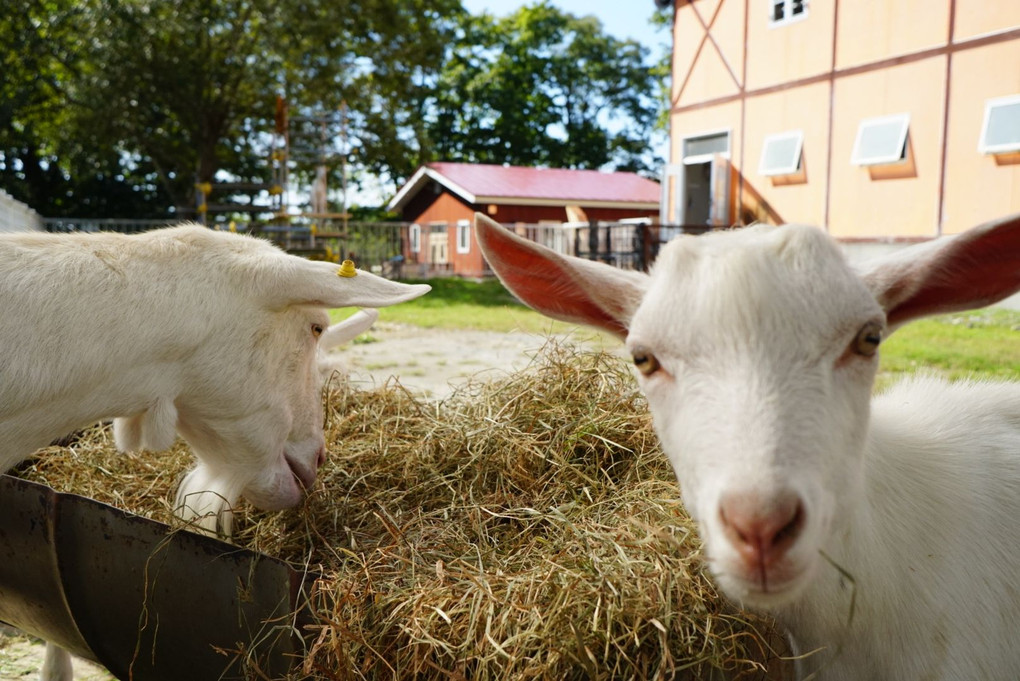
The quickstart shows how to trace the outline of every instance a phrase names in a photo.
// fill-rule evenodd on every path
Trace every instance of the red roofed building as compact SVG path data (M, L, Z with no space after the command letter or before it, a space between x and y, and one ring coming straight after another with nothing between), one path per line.
M389 209L400 213L404 222L409 223L405 236L404 257L407 264L472 277L485 275L487 267L477 247L471 227L474 212L483 212L500 223L551 224L594 221L607 222L638 218L658 218L661 185L634 173L585 170L536 168L459 163L435 162L421 167L400 189L388 205Z

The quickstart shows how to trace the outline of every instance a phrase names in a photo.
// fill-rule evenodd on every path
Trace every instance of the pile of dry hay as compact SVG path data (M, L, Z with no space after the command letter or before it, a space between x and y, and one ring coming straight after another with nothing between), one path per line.
M625 364L617 357L550 344L527 370L497 382L469 385L441 403L421 401L394 384L368 393L339 386L327 393L327 439L331 451L315 491L300 510L270 514L241 509L235 542L322 573L314 605L319 620L299 677L331 679L764 678L781 641L770 621L727 607L707 577L693 525L679 502L676 481L657 444L644 403ZM55 449L22 471L21 475L169 523L175 481L191 462L185 446L163 455L127 456L115 453L108 429L95 428L67 448Z

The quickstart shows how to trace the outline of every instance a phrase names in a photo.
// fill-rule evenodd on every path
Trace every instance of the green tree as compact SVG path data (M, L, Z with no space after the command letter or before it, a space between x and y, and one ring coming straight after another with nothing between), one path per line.
M319 112L335 113L346 103L346 144L337 143L338 126L329 129L330 154L344 154L354 182L366 175L405 179L422 163L433 159L646 170L655 165L649 154L650 134L658 108L644 46L608 37L596 19L571 17L542 2L504 19L468 16L456 0L75 0L5 0L0 5L0 152L0 186L49 216L155 217L193 209L195 184L221 177L256 182L269 180L267 152L277 94L287 96L293 118ZM312 169L307 165L293 169L298 177Z
M656 163L650 154L651 133L660 107L656 99L654 67L644 63L649 51L635 41L617 39L607 34L598 20L592 16L578 17L562 12L544 0L499 20L488 14L465 19L435 87L435 97L429 119L427 150L433 158L478 162L580 168L604 167L650 172Z
M129 215L145 217L166 200L151 181L154 177L151 167L141 161L123 158L117 147L96 144L96 132L81 125L75 112L88 110L90 102L75 103L68 89L87 69L88 8L73 0L8 0L0 13L0 42L6 47L0 55L0 185L17 198L42 209L50 216L78 215L83 217Z
M336 111L344 101L348 114L349 157L355 167L369 173L407 177L428 157L426 113L431 103L436 81L455 31L466 15L459 0L368 0L341 2L322 0L318 13L297 10L304 0L286 0L294 3L296 9L288 14L289 26L286 51L289 56L287 79L289 96L306 110Z
M211 181L221 170L240 180L268 180L266 153L277 93L286 94L295 113L334 109L345 99L350 105L350 140L354 140L358 166L373 170L410 167L405 140L416 135L428 74L438 70L446 40L461 9L459 0L409 0L396 4L382 0L6 0L0 19L0 35L7 47L2 91L5 101L0 124L8 123L13 132L0 139L0 181L48 215L114 207L116 192L102 178L124 185L135 199L187 210L194 205L195 182Z

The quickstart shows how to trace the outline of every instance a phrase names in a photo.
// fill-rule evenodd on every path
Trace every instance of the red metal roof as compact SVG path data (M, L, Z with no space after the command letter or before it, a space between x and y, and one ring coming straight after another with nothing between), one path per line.
M546 203L551 205L582 204L645 204L649 207L657 207L661 191L658 183L631 172L606 172L590 170L539 168L444 162L434 162L422 167L398 192L390 204L390 209L396 209L413 196L430 178L471 203Z

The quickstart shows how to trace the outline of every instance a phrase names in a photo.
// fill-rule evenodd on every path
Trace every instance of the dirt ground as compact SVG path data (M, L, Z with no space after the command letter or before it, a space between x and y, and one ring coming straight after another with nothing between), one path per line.
M544 335L520 332L499 333L464 330L436 330L378 321L366 335L328 355L326 363L347 375L347 380L364 389L373 389L396 381L412 392L430 399L442 399L468 381L488 381L524 368L531 362L548 340ZM44 643L0 626L0 681L38 680L43 657ZM74 659L75 681L112 681L112 677L102 668L80 659ZM570 342L622 352L622 344L606 345L606 339L580 330L566 339Z
M341 369L346 369L350 382L367 390L395 380L416 394L440 400L466 381L488 381L524 368L530 363L549 339L544 335L520 332L496 333L483 331L430 329L382 322L378 322L365 336L331 354ZM606 340L580 330L567 338L571 342L583 345L604 345Z
M0 626L0 681L34 681L40 678L39 672L41 668L45 646L41 641L20 634L12 629ZM79 681L112 681L113 677L103 668L81 659L74 659L74 680Z

